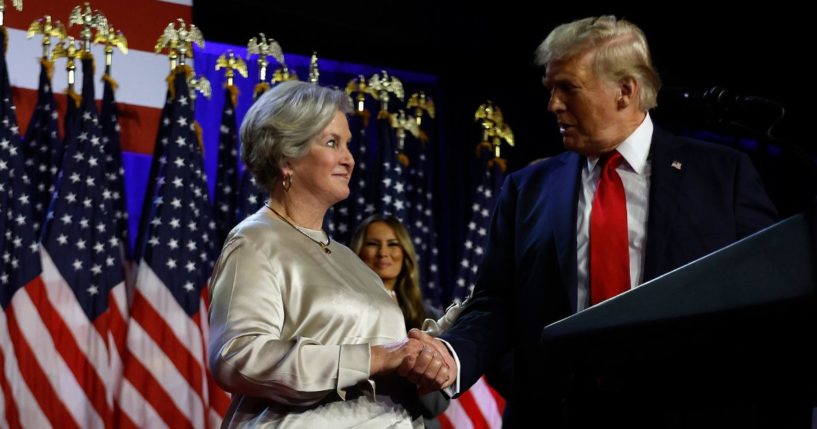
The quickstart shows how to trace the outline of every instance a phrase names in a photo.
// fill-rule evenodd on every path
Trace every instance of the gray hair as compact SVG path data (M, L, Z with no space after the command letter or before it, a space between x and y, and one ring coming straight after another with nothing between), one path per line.
M547 68L552 62L568 59L595 49L594 70L601 75L613 81L618 81L624 78L631 77L637 81L640 89L639 107L645 111L657 106L657 94L662 82L653 66L645 35L640 28L628 21L609 15L605 16L586 18L560 25L553 30L536 50L536 64Z
M299 81L287 81L279 84L262 95L251 107L244 118L240 129L241 151L241 159L254 177L258 186L270 193L281 175L281 167L285 161L300 158L309 152L309 141L323 130L331 121L338 110L346 114L352 112L352 107L347 96L339 90Z

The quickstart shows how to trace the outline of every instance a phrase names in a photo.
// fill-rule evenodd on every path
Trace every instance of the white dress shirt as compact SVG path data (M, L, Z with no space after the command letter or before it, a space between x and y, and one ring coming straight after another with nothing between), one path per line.
M625 158L616 170L621 178L625 191L627 215L631 289L642 283L646 240L646 224L648 215L651 168L648 158L654 126L648 113L640 126L615 149ZM578 282L577 311L587 308L590 302L589 267L589 232L593 198L599 180L601 169L598 165L598 157L592 158L588 157L582 169L581 184L582 188L579 194L577 210L577 278Z

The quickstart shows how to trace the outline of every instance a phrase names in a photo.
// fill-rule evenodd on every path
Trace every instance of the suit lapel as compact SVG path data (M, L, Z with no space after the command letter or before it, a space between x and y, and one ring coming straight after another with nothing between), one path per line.
M550 218L552 222L553 230L563 285L571 302L573 312L577 307L577 265L576 242L576 215L581 163L584 158L572 152L566 152L559 156L563 165L558 173L553 175L554 179L548 191L553 193L554 203L550 205Z
M658 127L654 128L651 148L651 170L649 207L646 238L647 242L645 258L644 277L645 282L661 274L661 263L670 240L669 234L671 226L674 222L674 218L679 209L684 192L683 187L683 180L688 160L680 149L683 144L680 140L667 133Z

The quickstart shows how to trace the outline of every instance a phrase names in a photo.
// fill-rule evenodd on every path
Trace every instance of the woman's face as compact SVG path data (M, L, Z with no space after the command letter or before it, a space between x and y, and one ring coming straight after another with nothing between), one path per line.
M354 166L354 159L348 147L349 142L352 137L346 116L338 110L329 124L316 136L311 140L309 151L305 156L288 162L293 180L293 190L310 193L312 198L320 204L328 207L348 197L350 191L348 186Z
M369 225L366 230L362 247L360 251L360 256L367 265L378 274L388 289L392 290L403 266L404 253L393 229L387 224L383 222L374 222Z

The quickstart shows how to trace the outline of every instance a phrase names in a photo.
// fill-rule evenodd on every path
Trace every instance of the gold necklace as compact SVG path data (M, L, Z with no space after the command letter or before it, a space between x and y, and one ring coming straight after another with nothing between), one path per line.
M313 242L320 246L320 247L327 255L332 253L328 246L330 245L331 241L331 237L327 235L327 242L325 243L322 242L313 238L295 225L288 219L280 213L275 210L269 203L270 202L266 201L264 203L265 206L286 223L301 234L303 235Z

